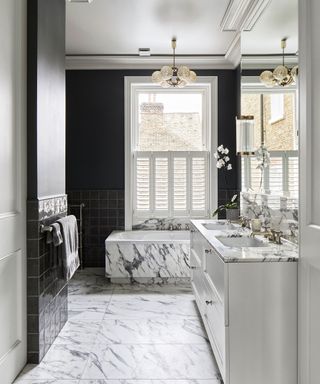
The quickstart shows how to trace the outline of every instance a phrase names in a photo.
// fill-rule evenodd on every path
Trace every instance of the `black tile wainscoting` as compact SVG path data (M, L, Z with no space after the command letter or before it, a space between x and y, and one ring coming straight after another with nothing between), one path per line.
M124 230L124 190L70 190L68 193L68 201L69 205L85 204L83 211L83 267L105 267L105 240L113 230ZM69 211L77 217L77 209Z
M60 196L58 197L41 200L29 200L27 203L27 321L28 345L27 358L29 363L39 363L42 359L52 344L67 320L68 314L68 291L67 282L63 277L63 272L61 263L53 246L46 243L46 234L40 231L41 225L47 225L66 215L67 213L67 196Z
M83 263L82 267L105 267L105 240L113 230L124 230L124 190L70 190L68 193L68 200L69 206L76 206L82 203L85 205L83 209ZM223 189L219 191L219 205L223 204L229 201L235 193L239 194L239 190ZM79 209L70 209L69 213L74 214L78 219ZM218 218L225 218L225 213L221 213Z

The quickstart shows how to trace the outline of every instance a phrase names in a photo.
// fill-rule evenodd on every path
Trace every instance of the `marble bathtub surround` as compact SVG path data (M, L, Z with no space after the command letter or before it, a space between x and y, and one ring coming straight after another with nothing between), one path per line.
M20 384L53 383L92 384L221 384L220 376L196 307L190 284L163 286L158 285L152 286L135 284L131 285L112 285L101 279L104 269L91 275L85 270L77 272L75 279L70 280L70 292L78 292L69 296L69 320L43 360L39 365L30 365L26 367L16 382ZM80 315L92 312L90 321ZM78 319L71 316L74 308L78 310ZM79 283L84 283L85 290L80 294ZM97 286L101 289L97 295Z
M216 237L229 237L233 238L242 237L250 237L252 232L248 229L244 228L237 224L233 224L236 229L212 230L208 230L202 225L206 223L211 223L214 221L198 220L192 220L192 223L195 227L207 240L215 250L220 258L226 263L239 262L295 262L298 258L298 247L292 243L284 240L283 244L280 247L278 244L270 243L269 240L261 236L256 236L256 239L260 240L263 246L255 247L231 247L223 245Z
M277 231L281 231L283 235L290 240L296 242L298 241L298 200L293 198L264 194L258 194L245 192L241 192L241 215L250 219L256 218L261 220L263 228L272 229Z
M163 240L155 238L160 234L150 231L134 231L131 233L137 235L136 238L129 239L125 239L128 232L119 233L115 232L106 240L106 276L116 283L123 282L133 282L133 281L152 284L157 283L167 283L186 279L190 279L189 246L189 233L185 232L185 238L174 238L173 234L163 231ZM166 232L169 236L166 240ZM120 239L122 234L124 239ZM184 233L179 232L179 235Z
M190 220L187 218L150 218L140 223L134 224L132 228L134 230L189 230L190 228Z

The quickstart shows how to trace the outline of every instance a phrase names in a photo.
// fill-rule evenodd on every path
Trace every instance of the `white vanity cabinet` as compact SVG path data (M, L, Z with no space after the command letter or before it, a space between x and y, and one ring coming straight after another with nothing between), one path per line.
M198 307L208 334L213 351L225 384L297 384L297 262L263 262L225 261L208 241L193 225L191 231L191 257L192 285Z

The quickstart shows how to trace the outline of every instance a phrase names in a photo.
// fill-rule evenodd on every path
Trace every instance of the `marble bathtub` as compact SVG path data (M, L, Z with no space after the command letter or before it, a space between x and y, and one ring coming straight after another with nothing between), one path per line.
M159 283L176 283L190 280L190 274L189 257L190 236L189 231L180 231L137 230L133 231L115 231L105 240L106 260L106 277L110 278L112 283L119 283L136 282L148 284Z

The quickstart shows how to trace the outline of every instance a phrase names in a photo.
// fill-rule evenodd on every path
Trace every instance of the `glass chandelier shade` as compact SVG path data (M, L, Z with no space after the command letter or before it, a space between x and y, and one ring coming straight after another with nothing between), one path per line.
M196 81L197 77L196 73L188 68L187 66L183 66L177 67L175 58L176 40L175 38L172 39L173 59L173 66L163 66L160 70L153 72L152 77L152 82L160 84L164 88L168 88L175 87L182 88L188 84L192 83Z
M283 51L282 64L276 67L273 72L269 71L270 70L264 71L260 74L260 80L265 86L270 88L276 86L280 86L285 87L295 83L298 75L298 66L294 66L291 70L284 64L284 51L286 47L286 39L281 39L281 47Z
M254 116L248 115L250 116L242 116L236 119L236 137L237 155L245 156L249 156L254 155L256 150L254 140Z

